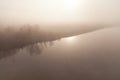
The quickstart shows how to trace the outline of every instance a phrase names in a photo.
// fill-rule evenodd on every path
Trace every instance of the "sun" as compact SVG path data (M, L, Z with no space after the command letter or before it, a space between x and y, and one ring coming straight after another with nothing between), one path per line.
M78 4L78 0L65 0L65 2L64 2L66 7L70 9L73 9L77 8Z

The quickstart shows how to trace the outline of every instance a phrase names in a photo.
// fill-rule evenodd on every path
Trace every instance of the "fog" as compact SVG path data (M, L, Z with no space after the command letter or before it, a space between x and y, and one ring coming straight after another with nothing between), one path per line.
M60 40L56 41L57 40L53 41L52 45L49 44L51 41L45 44L45 43L32 44L31 46L27 46L23 48L18 48L18 50L14 50L7 52L1 52L0 55L0 79L3 80L34 80L41 80L39 79L48 80L81 80L79 79L86 80L119 80L120 78L119 76L120 72L119 68L120 66L119 60L120 54L120 36L119 38L120 32L120 28L118 27L111 27L113 28L108 28L96 30L93 32L78 35L75 40L71 41L66 41L69 39L64 38Z
M22 1L16 0L1 0L0 3L0 23L3 24L47 24L45 23L49 24L64 23L100 23L119 24L120 22L120 8L119 10L120 4L119 6L120 1L118 0L49 0L34 0L20 0ZM73 3L75 4L70 4Z
M120 0L0 0L0 80L120 80L120 8Z
M39 42L41 43L45 43L51 41L52 43L52 41L66 37L78 35L86 33L93 31L100 30L98 29L110 28L106 25L103 26L99 25L101 26L97 25L90 25L92 26L88 25L90 26L86 25L74 25L74 27L66 25L67 26L61 26L61 28L45 29L42 30L40 26L38 25L24 25L20 27L10 26L2 28L2 27L1 25L0 36L0 51L5 51L13 49L22 48L25 46L28 46L32 44L39 43ZM111 25L110 27L112 27Z

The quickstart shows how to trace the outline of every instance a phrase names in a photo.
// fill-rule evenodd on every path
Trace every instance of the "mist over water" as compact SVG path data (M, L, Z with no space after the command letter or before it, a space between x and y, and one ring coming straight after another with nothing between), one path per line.
M3 27L1 25L0 36L0 51L8 51L12 49L23 48L25 46L26 46L37 43L44 43L46 44L48 42L52 42L52 41L66 37L73 36L81 34L86 33L97 30L104 28L104 26L96 27L88 27L90 26L86 27L84 26L84 28L82 28L83 26L76 26L74 30L71 27L71 31L70 28L71 26L66 27L66 30L63 26L63 30L62 28L59 28L55 30L42 30L40 26L38 25L24 25L20 27L19 28L14 26L9 26L5 28L1 28Z
M0 80L120 80L120 0L0 0Z
M0 38L5 37L5 41L4 39L0 44L3 44L0 48L1 49L0 56L0 79L3 80L41 80L39 79L46 80L119 80L120 78L119 76L120 72L119 68L120 68L119 58L120 56L120 36L119 38L120 32L120 28L118 27L108 28L94 31L94 32L78 35L77 31L77 36L74 37L76 38L71 40L61 33L60 34L46 32L45 31L38 28L33 28L29 26L27 28L11 30L11 28L7 28L6 30L8 30L6 36L3 29L3 33L5 36L2 35ZM12 38L11 37L12 34L17 35ZM7 49L2 47L2 46L6 45ZM72 35L67 33L67 37ZM54 37L48 36L52 34L52 35ZM33 33L33 36L29 35ZM12 41L14 42L12 43L8 43ZM17 40L19 40L18 44ZM18 35L19 32L19 37Z

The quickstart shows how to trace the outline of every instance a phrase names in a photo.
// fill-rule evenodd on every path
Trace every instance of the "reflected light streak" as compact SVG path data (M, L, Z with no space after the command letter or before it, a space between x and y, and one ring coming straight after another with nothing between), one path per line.
M77 37L74 36L66 38L67 41L71 41L75 40L75 38Z

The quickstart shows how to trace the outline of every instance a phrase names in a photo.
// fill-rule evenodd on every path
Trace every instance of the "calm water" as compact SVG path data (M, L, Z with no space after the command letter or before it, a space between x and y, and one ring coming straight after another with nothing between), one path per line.
M63 39L56 41L52 42L49 42L45 44L39 44L32 47L27 47L23 49L20 49L16 51L3 53L0 54L0 80L120 80L120 28L113 28L111 29L102 30L86 34Z

